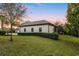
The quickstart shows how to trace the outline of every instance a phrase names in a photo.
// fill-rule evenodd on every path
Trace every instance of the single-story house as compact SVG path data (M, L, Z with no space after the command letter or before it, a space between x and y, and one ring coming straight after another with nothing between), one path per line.
M18 29L17 32L22 33L51 33L55 32L55 25L45 20L41 20L39 21L35 21L22 23Z

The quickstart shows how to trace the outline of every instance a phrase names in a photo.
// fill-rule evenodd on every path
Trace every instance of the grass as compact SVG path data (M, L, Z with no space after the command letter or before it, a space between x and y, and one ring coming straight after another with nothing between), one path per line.
M9 41L9 36L0 36L0 55L5 56L5 55L8 56L18 56L16 55L21 56L64 56L62 55L67 56L77 55L75 56L79 55L79 38L74 37L65 35L60 35L59 40L54 40L46 38L39 37L35 36L13 36L14 41L12 42Z

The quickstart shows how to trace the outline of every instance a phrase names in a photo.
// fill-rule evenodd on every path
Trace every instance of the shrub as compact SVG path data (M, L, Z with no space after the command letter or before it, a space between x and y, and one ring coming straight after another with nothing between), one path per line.
M5 35L6 31L2 30L0 30L0 35Z
M59 36L59 34L55 32L54 33L50 33L49 37L50 35L51 37L50 38L57 40L58 40Z
M18 35L29 36L39 36L52 39L57 40L58 40L59 35L57 34L59 33L18 33Z

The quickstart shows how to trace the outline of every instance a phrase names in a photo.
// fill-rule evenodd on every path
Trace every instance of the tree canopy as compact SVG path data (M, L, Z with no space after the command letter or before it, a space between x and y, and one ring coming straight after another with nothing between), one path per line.
M75 36L79 36L79 4L77 3L69 3L68 5L67 18L67 19L69 23L67 26L68 29L68 33Z
M0 3L0 8L1 12L5 13L6 17L5 15L6 19L6 21L7 19L11 26L11 37L10 41L12 41L12 30L13 26L17 23L14 23L18 21L16 20L21 20L21 19L25 13L26 12L26 8L21 4L17 3L2 3L1 5Z

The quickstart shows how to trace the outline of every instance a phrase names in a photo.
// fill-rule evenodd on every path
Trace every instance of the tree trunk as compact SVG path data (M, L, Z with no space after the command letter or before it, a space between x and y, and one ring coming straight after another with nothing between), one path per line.
M11 30L10 41L13 41L12 34L12 23L11 25L11 29L10 32Z
M3 20L1 20L1 30L3 30Z

